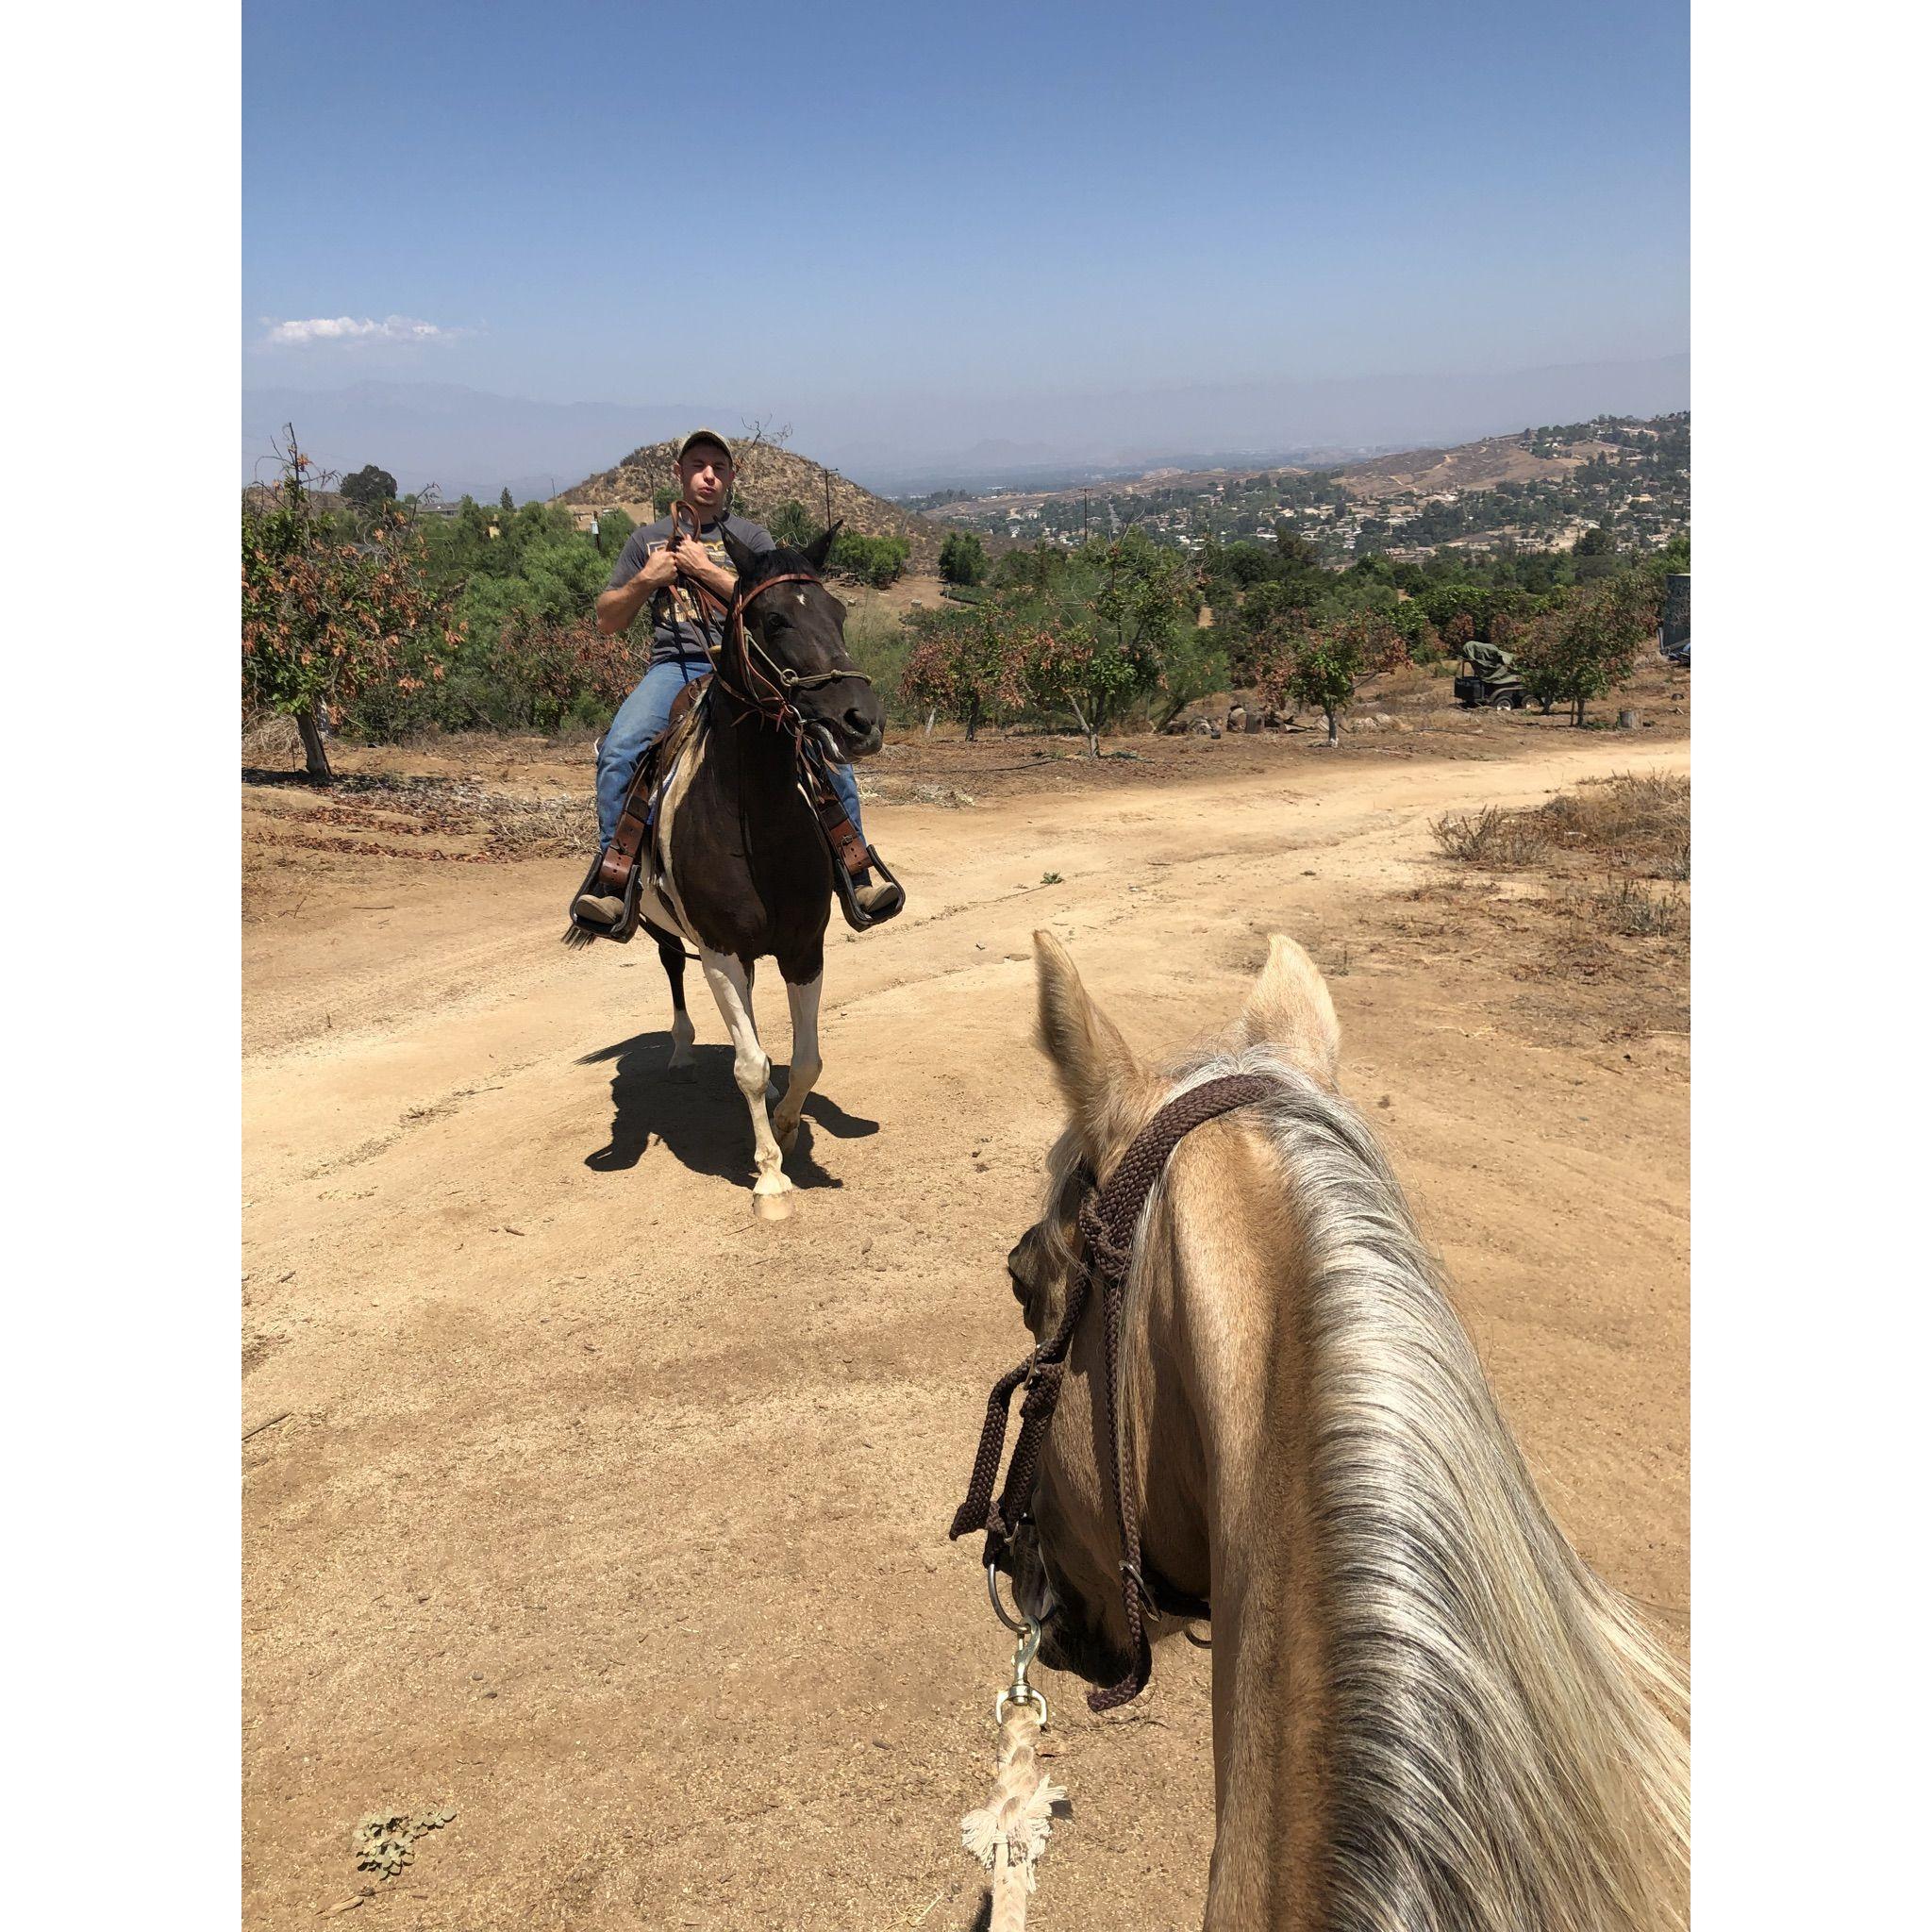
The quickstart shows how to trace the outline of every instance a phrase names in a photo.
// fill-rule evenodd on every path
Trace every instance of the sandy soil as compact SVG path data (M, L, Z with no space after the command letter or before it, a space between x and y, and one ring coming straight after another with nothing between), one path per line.
M945 1543L989 1382L1025 1344L1000 1263L1032 1213L1058 1110L1029 1040L1034 926L1059 933L1136 1044L1158 1054L1231 1016L1274 928L1301 937L1332 977L1349 1091L1378 1125L1459 1289L1474 1333L1548 1496L1586 1555L1682 1642L1687 1583L1688 1041L1653 994L1683 973L1667 959L1570 1007L1514 926L1471 916L1427 826L1444 809L1531 803L1588 774L1689 767L1684 740L1473 722L1466 742L1364 735L1341 756L1243 742L991 781L939 746L876 767L871 828L914 895L894 927L829 948L823 1084L791 1170L803 1188L795 1220L769 1227L749 1214L749 1136L715 1012L692 974L701 1065L691 1087L666 1082L668 998L652 951L557 944L580 857L467 864L301 844L250 845L246 915L244 1372L245 1923L294 1928L358 1895L349 1834L364 1813L453 1805L456 1818L347 1917L361 1929L582 1926L965 1927L980 1896L956 1828L989 1779L991 1704L1010 1646L988 1612L970 1546ZM1196 1924L1211 1829L1206 1657L1181 1646L1159 1654L1152 1690L1130 1710L1096 1720L1057 1677L1058 1768L1077 1815L1056 1833L1031 1918L1040 1929ZM503 760L525 796L581 797L582 764L533 753ZM251 826L300 819L285 788L251 786ZM761 987L774 1058L787 1050L782 998ZM944 775L974 806L915 801Z

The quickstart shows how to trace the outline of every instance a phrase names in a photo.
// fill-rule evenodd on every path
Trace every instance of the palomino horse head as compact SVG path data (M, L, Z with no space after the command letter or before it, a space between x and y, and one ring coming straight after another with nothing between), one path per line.
M1104 1372L1097 1319L1074 1341L1068 1384L1041 1459L1029 1524L1015 1541L1015 1598L1044 1625L1041 1660L1104 1685L1119 1679L1129 1665L1104 1407L1092 1399ZM1037 932L1039 1043L1052 1064L1069 1108L1069 1123L1049 1157L1050 1183L1045 1211L1008 1254L1008 1273L1036 1342L1058 1326L1074 1272L1085 1265L1074 1224L1083 1194L1093 1181L1104 1180L1160 1103L1168 1084L1140 1065L1118 1029L1089 994L1070 956L1050 934ZM1278 935L1234 1028L1238 1045L1269 1044L1326 1089L1333 1090L1341 1040L1328 989L1304 949ZM1157 1485L1145 1531L1148 1565L1194 1596L1208 1595L1200 1535L1163 1508L1165 1485Z
M835 525L804 552L782 548L767 553L751 553L724 526L723 541L736 571L747 641L760 668L777 676L791 704L829 756L843 763L874 754L883 741L883 703L846 654L843 631L846 608L819 578L839 526ZM810 581L796 580L800 573L809 574ZM773 583L771 579L788 576L795 580Z
M1688 1818L1682 1675L1629 1605L1591 1574L1542 1504L1399 1186L1365 1123L1336 1090L1339 1033L1328 991L1302 948L1277 936L1226 1041L1150 1072L1090 997L1064 949L1038 933L1040 1039L1068 1104L1042 1216L1012 1250L1008 1267L1033 1335L1067 1351L1010 1556L1016 1601L1045 1628L1040 1660L1133 1694L1143 1661L1123 1600L1133 1523L1156 1640L1209 1607L1217 1824L1206 1924L1214 1930L1399 1925L1437 1932L1657 1932L1681 1926ZM1081 1202L1119 1170L1141 1208L1119 1297L1079 1289L1091 1238L1117 1260L1123 1232ZM1143 1198L1135 1139L1169 1104L1224 1080L1248 1093L1174 1141ZM1117 1318L1117 1380L1109 1394L1106 1324Z

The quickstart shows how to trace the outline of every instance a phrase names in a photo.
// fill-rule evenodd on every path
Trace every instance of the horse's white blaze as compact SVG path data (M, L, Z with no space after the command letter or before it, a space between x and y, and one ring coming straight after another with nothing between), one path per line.
M823 974L804 985L785 982L791 1021L792 1045L787 1090L773 1120L773 1130L781 1147L788 1151L797 1129L804 1104L822 1072L818 1035L818 1019L823 982Z
M787 1208L777 1198L791 1192L791 1184L782 1173L782 1155L767 1111L766 1087L772 1065L758 1040L753 1016L750 986L743 967L736 958L700 947L700 963L735 1047L734 1076L748 1107L754 1137L758 1177L754 1187L755 1206L761 1215L777 1219Z

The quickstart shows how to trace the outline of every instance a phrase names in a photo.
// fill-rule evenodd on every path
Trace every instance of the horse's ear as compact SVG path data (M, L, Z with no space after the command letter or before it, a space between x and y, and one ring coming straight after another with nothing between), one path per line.
M1237 1025L1237 1038L1243 1046L1272 1044L1323 1083L1334 1088L1339 1061L1340 1029L1326 983L1307 952L1292 940L1278 934L1271 936L1268 958L1252 988Z
M804 553L813 572L823 572L826 564L834 541L843 523L843 518L835 521Z
M719 525L719 534L725 551L737 575L742 579L754 570L757 554L748 549L734 534L727 519Z
M1091 1160L1100 1161L1123 1136L1141 1098L1141 1072L1121 1033L1091 999L1068 952L1050 933L1035 931L1039 1004L1039 1044L1052 1063L1073 1113L1073 1124Z

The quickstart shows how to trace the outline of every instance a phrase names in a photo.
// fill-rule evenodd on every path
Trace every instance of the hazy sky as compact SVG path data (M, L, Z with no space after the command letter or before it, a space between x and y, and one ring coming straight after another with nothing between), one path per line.
M856 5L414 4L249 0L244 12L244 383L328 387L367 377L449 381L548 401L728 397L744 412L829 424L847 407L945 404L948 416L1028 395L1435 372L1472 373L1671 355L1688 348L1688 18L1684 0L1378 5L913 7Z

